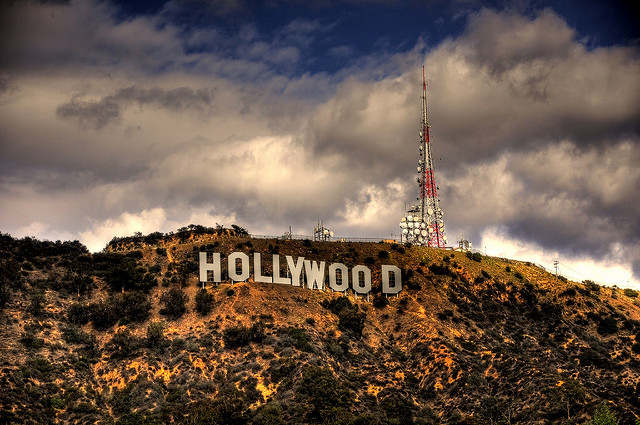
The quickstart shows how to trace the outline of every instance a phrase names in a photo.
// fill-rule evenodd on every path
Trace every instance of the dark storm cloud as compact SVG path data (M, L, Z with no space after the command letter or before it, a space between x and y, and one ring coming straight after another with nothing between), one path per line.
M109 124L117 122L121 119L122 109L133 103L143 107L148 105L178 111L189 110L200 111L212 105L214 89L200 89L196 90L186 87L182 87L170 90L166 90L158 88L147 89L131 86L117 91L114 95L107 96L97 101L80 101L80 95L73 96L71 100L59 106L56 110L57 116L67 119L75 119L83 126L87 125L96 129L100 129Z

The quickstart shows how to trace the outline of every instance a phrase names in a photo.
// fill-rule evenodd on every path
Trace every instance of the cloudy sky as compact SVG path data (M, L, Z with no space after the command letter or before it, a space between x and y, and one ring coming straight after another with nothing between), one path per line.
M462 234L491 255L527 259L551 268L558 259L567 274L623 286L640 285L640 28L631 2L572 1L316 0L183 0L144 2L86 0L65 2L0 1L0 232L49 239L78 239L96 252L114 236L174 230L188 224L239 224L255 234L280 235L291 225L295 234L311 234L314 224L321 219L340 236L389 237L399 233L398 222L406 205L418 195L415 179L419 127L422 66L427 70L436 178L450 242Z

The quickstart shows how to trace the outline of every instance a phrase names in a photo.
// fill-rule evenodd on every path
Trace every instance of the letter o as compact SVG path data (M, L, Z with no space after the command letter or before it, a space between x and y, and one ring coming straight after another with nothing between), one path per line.
M349 288L348 269L344 264L340 263L334 263L329 266L329 285L332 290L339 292L344 292ZM339 285L337 282L337 270L341 270L341 282Z
M228 258L228 274L231 279L236 282L245 281L249 279L250 272L249 269L249 258L247 254L240 252L235 252L230 254ZM241 262L241 273L237 273L236 265L238 258Z
M363 265L357 265L352 270L352 286L354 291L359 294L368 294L371 290L371 270L367 267ZM361 272L363 275L363 283L360 282L360 276Z

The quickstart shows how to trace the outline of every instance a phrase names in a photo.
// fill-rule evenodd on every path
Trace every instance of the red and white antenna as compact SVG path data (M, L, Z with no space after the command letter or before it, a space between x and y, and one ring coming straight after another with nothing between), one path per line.
M427 111L427 90L425 72L423 67L422 115L419 145L419 157L417 170L419 175L417 179L419 187L419 204L411 206L401 220L400 224L404 240L419 245L442 248L446 247L447 239L445 233L442 208L440 208L435 179L431 151L430 128Z

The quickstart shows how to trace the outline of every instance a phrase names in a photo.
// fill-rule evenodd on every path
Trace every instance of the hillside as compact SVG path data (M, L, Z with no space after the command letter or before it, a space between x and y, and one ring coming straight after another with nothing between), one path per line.
M561 280L530 263L421 247L379 243L322 242L248 238L241 229L210 229L194 225L174 233L114 239L102 253L91 254L78 242L46 242L0 234L0 423L193 424L502 424L588 423L597 409L613 411L621 424L635 424L640 413L640 303L637 292ZM220 252L224 258L233 251L268 253L372 267L374 292L369 300L348 295L270 283L207 284L204 293L197 278L199 251ZM379 295L381 263L402 268L403 291L388 298Z

